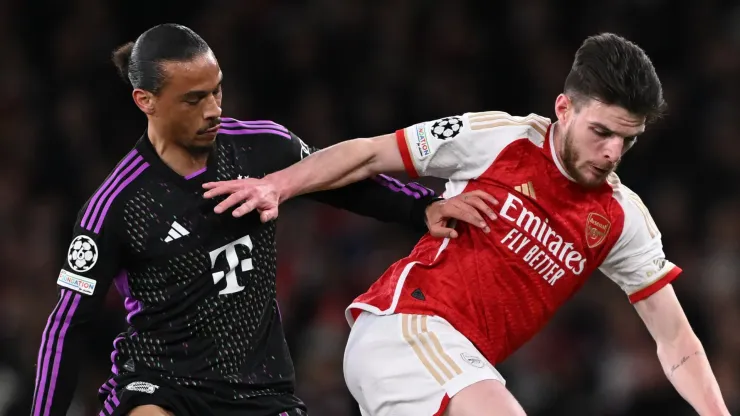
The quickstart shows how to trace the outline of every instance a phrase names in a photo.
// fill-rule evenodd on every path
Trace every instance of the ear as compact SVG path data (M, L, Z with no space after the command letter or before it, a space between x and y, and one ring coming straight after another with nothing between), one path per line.
M135 103L139 109L143 112L148 115L152 115L154 113L155 107L156 98L151 92L140 89L134 89L132 93L133 98Z
M574 112L574 105L571 99L567 95L560 93L556 99L555 104L555 113L560 124L565 125L572 116Z

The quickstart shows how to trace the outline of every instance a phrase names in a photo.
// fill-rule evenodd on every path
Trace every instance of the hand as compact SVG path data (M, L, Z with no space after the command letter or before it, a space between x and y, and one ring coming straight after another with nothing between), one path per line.
M218 182L211 182L203 184L203 188L209 190L204 193L204 197L208 199L223 195L230 194L226 199L217 205L214 209L214 213L221 214L231 207L240 203L242 204L231 213L235 217L241 217L251 212L256 209L260 212L260 218L263 223L277 218L278 214L279 198L279 194L274 186L269 182L263 179L256 179L249 178Z
M430 234L435 237L440 237L457 238L458 234L456 230L447 226L449 220L453 219L460 220L482 229L487 233L491 231L481 214L483 214L492 220L498 219L494 211L489 205L499 205L498 201L487 193L479 190L469 192L461 194L449 199L432 203L426 208L427 224Z

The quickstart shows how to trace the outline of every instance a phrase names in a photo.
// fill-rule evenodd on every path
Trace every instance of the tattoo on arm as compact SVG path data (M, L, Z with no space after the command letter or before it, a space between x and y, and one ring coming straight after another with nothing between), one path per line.
M676 364L671 367L670 375L668 376L673 376L674 372L689 360L692 356L699 355L701 354L701 351L695 351L691 356L685 356L684 356L678 364Z

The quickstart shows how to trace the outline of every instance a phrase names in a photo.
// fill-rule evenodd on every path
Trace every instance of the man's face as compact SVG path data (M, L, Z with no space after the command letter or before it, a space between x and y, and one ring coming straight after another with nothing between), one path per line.
M167 78L163 87L153 101L153 111L150 115L152 122L156 123L160 132L194 154L207 152L212 148L220 123L222 95L222 73L213 53L209 51L188 62L167 62L162 65Z
M556 110L562 130L562 147L558 150L565 169L578 183L588 188L598 187L605 182L609 174L615 170L624 154L634 143L638 135L645 131L645 117L637 116L618 106L605 104L593 99L586 99L576 106L569 98L561 94L556 101Z

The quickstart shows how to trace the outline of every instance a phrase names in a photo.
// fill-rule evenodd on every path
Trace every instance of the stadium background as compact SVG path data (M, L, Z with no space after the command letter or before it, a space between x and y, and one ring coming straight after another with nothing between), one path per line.
M0 397L0 415L28 415L37 350L45 320L55 302L55 280L67 249L75 212L142 132L146 120L132 103L129 90L117 77L109 58L111 50L156 23L177 22L191 26L209 42L225 71L224 114L246 119L272 119L286 126L311 144L324 146L346 138L382 134L419 121L470 111L501 110L521 116L533 111L549 117L575 51L585 36L612 30L641 44L652 58L663 81L671 113L644 136L620 169L621 178L644 197L662 231L667 256L686 270L675 285L691 321L705 345L728 404L734 413L740 412L740 256L740 116L740 5L733 1L614 0L606 2L529 0L488 2L412 0L392 1L318 0L314 1L214 0L196 5L174 1L0 0ZM348 331L342 309L392 262L408 253L417 236L401 227L381 224L312 203L295 201L282 211L279 238L279 294L298 377L298 392L315 416L354 415L355 407L344 386L341 369L344 342ZM649 335L617 286L598 274L530 345L499 367L529 415L692 415L663 376ZM85 347L79 394L71 415L93 415L94 394L108 371L111 342L124 323L121 299L113 292Z

